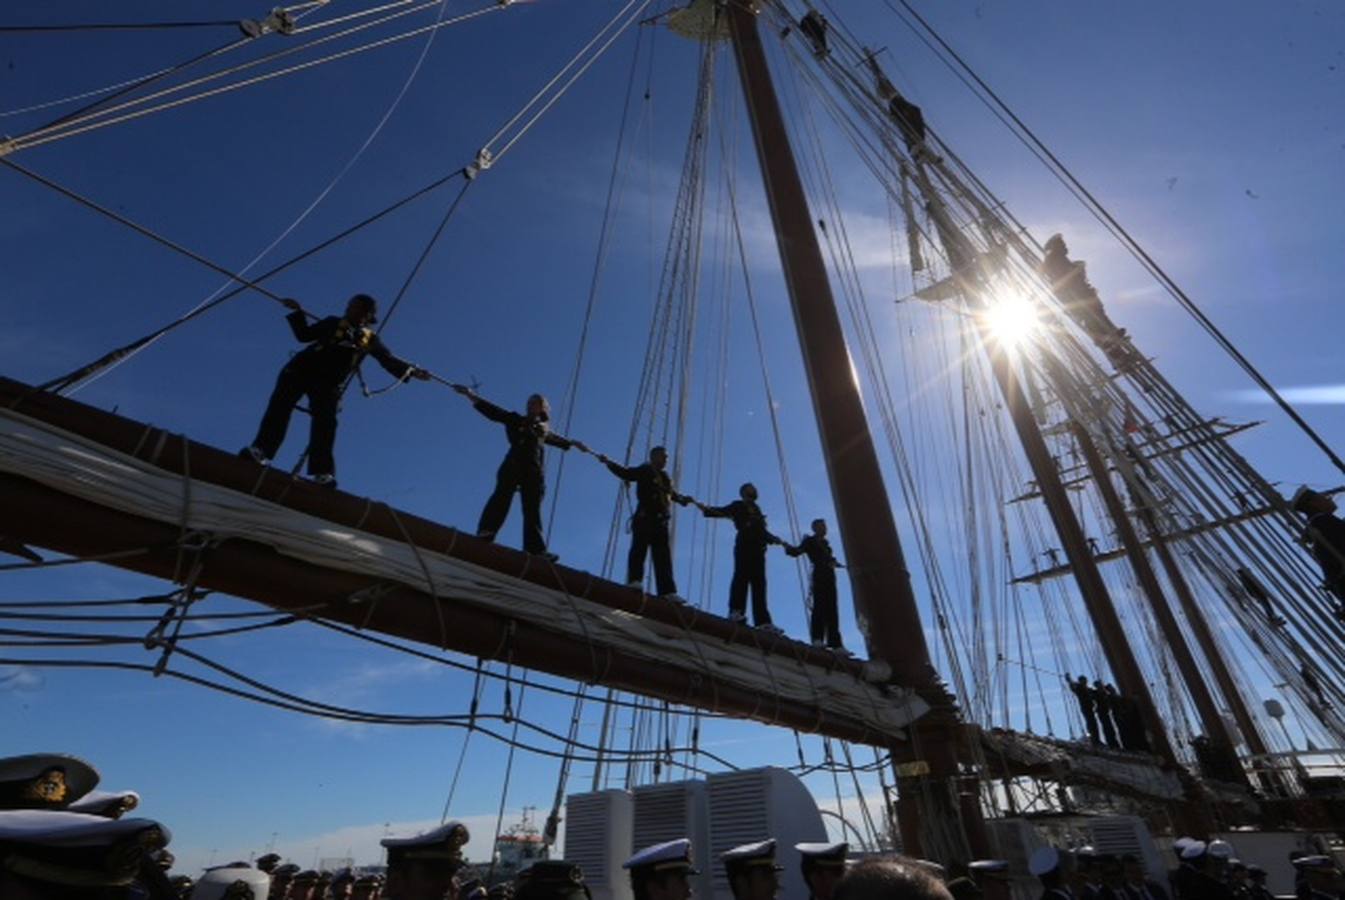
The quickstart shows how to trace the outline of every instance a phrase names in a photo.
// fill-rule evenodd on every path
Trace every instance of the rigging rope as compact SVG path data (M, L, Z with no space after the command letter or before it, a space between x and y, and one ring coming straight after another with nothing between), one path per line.
M239 274L246 275L291 234L320 206L363 156L379 135L399 107L422 68L438 31L431 31L410 71L385 111L352 155L336 174L291 223L287 226L242 268ZM72 394L123 364L159 340L162 333L148 339L121 355L114 361L70 390ZM193 313L204 307L226 290L231 282L225 282L186 313ZM441 0L437 20L441 22L447 8L447 0ZM346 18L369 14L370 10L350 14ZM402 5L412 0L398 0L394 5ZM335 20L329 20L319 25L330 25Z

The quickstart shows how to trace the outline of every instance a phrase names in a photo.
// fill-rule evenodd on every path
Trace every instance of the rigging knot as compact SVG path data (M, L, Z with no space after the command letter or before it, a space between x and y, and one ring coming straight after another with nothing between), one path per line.
M211 533L200 531L189 531L182 535L177 542L178 550L194 553L200 553L215 545L217 541Z
M278 33L286 35L294 35L296 28L295 18L285 7L275 7L267 17L260 20L244 19L239 22L239 28L245 37L254 39L269 33Z
M8 136L0 137L0 159L14 151L17 147L15 139Z
M493 165L494 157L488 148L483 147L478 152L474 161L466 166L462 172L467 179L472 180L476 178L478 174L488 169ZM512 2L512 0L507 0L507 2ZM506 5L503 1L501 5Z

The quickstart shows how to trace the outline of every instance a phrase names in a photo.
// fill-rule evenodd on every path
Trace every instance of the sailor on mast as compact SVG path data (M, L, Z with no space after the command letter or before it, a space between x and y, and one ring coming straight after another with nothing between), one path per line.
M490 420L504 425L510 447L497 472L496 486L484 507L479 520L477 536L486 540L493 540L506 519L515 492L520 495L523 518L523 550L555 561L556 555L548 552L541 525L541 503L545 490L544 446L549 445L568 451L572 446L587 452L587 445L551 432L549 426L550 405L542 394L529 395L524 414L508 411L483 399L470 386L454 385L454 390L468 398L478 412Z
M765 554L769 544L783 544L782 540L768 530L765 515L757 504L758 491L752 483L744 483L740 488L740 499L718 508L696 503L706 518L731 518L737 531L734 550L734 569L730 587L729 618L735 622L745 622L747 594L751 588L753 621L756 628L773 633L783 633L772 623L767 604Z
M613 474L624 481L636 483L637 504L630 521L631 543L628 559L627 584L636 588L643 585L645 556L652 556L657 595L670 599L678 599L671 558L669 527L672 501L684 506L693 501L690 497L676 492L666 471L668 456L665 447L657 446L650 449L648 462L638 466L626 467L601 454L597 457Z
M1293 496L1290 503L1292 509L1306 515L1307 519L1303 538L1322 569L1324 587L1342 604L1338 609L1338 615L1345 610L1345 521L1334 514L1338 506L1331 497L1302 486Z
M368 326L376 322L377 301L368 294L357 294L348 301L343 317L330 316L309 324L299 302L289 299L282 301L290 313L285 317L297 340L309 344L282 368L253 442L240 452L240 456L267 466L283 442L295 404L306 395L309 401L310 437L307 451L309 475L318 483L335 488L334 445L340 396L345 381L357 370L365 356L372 356L383 368L400 381L411 377L428 381L429 373L393 355Z
M811 523L812 533L806 536L796 545L784 544L785 552L792 557L807 555L812 565L811 584L812 603L810 626L810 635L813 646L826 646L834 650L843 651L838 622L836 569L844 567L836 558L827 539L827 525L825 520L818 518Z

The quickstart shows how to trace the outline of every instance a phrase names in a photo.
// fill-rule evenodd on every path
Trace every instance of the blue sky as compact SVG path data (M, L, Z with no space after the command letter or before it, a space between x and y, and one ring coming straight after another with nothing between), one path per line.
M1309 387L1341 384L1338 238L1345 203L1345 11L1327 3L1080 6L1044 2L916 4L1277 385ZM138 788L145 811L174 827L185 866L276 847L303 863L350 848L366 859L385 824L437 822L463 737L456 731L336 726L254 706L139 673L25 670L24 682L0 693L8 728L0 752L77 752L100 765L106 786ZM540 390L559 398L573 364L601 221L634 35L623 37L497 166L481 176L385 333L396 352L452 378L479 378L484 393L507 404ZM15 154L13 158L229 266L242 267L295 220L359 149L396 98L425 47L422 37L311 71ZM1273 482L1336 484L1329 465L1273 410L1244 395L1247 381L880 2L839 9L849 28L888 52L889 70L931 123L1040 238L1063 230L1118 321L1201 411L1268 423L1237 444ZM221 278L6 171L0 172L0 269L8 328L0 335L3 374L40 382L146 331L207 297ZM271 263L473 158L478 147L620 7L605 0L539 0L442 30L382 132L316 211L268 259ZM695 81L695 48L661 31L601 291L572 433L619 455L629 424ZM276 371L294 346L277 307L246 294L80 392L82 399L230 449L250 438ZM441 388L414 384L375 399L349 398L342 419L337 457L343 486L438 520L470 527L489 489L503 436ZM471 679L308 627L206 642L215 658L303 695L383 711L447 712L466 710ZM0 113L124 80L173 63L229 38L227 31L0 35ZM761 303L762 330L801 516L832 515L789 316L750 159L738 163L753 285ZM442 193L274 280L313 310L334 310L356 290L390 298L405 278L450 196ZM760 374L740 297L732 311L722 503L741 480L763 486L763 504L779 528L785 519ZM613 481L589 459L569 459L552 546L571 564L597 569L615 497ZM864 269L871 307L894 329L885 233L867 175L851 158L835 168L853 238L876 261ZM112 569L0 574L0 597L11 600L136 597L165 587ZM492 829L503 781L504 751L476 737L453 814ZM740 765L795 762L790 734L715 721L702 740ZM557 765L553 760L519 757L507 801L547 808ZM795 572L781 556L771 558L775 616L792 634L805 631ZM102 20L104 4L68 2L56 14L47 3L9 3L4 23ZM257 15L244 4L141 3L142 19ZM1340 444L1339 394L1303 410L1328 441ZM66 107L0 118L0 132L17 136ZM569 703L528 697L537 718L563 729ZM730 535L719 532L713 608L722 608ZM709 485L691 442L683 486ZM369 4L335 0L317 19ZM280 457L290 463L303 445L293 434ZM859 646L848 610L842 614L848 644ZM486 691L483 708L502 704L498 685ZM597 733L595 704L584 721L590 739ZM222 597L210 609L247 609Z

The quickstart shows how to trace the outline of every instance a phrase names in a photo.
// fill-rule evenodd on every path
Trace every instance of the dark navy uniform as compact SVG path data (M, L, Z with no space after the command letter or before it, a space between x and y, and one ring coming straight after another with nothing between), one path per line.
M1095 743L1099 743L1099 732L1094 695L1085 677L1081 676L1078 681L1067 680L1070 690L1075 696L1080 708L1090 739Z
M1325 585L1338 600L1345 600L1345 522L1330 512L1322 512L1310 517L1307 521L1304 537L1321 568Z
M523 549L529 553L542 554L547 551L541 524L541 504L545 489L544 448L547 444L565 451L575 445L573 441L550 432L545 418L526 415L506 410L480 398L473 398L473 405L483 416L504 426L510 448L497 473L496 487L482 511L478 526L479 536L493 539L506 519L514 494L520 494L523 517Z
M836 570L839 564L826 537L815 534L808 534L795 547L785 546L786 553L792 557L806 555L812 566L811 584L812 602L812 612L810 624L810 637L814 644L825 643L828 648L841 649L842 643L839 631Z
M669 529L672 501L684 505L691 499L674 491L670 476L650 463L628 468L609 460L606 467L620 479L636 484L637 505L631 520L631 544L628 557L627 582L633 585L643 584L645 559L648 554L652 559L657 593L661 596L676 595L677 591L671 558Z
M1109 695L1100 681L1095 681L1092 692L1105 743L1111 748L1120 748L1114 717L1115 704L1113 695Z
M309 344L288 362L280 373L252 446L267 460L274 457L284 439L295 404L303 397L307 396L310 419L310 434L307 465L309 474L314 476L335 475L333 448L336 435L338 407L342 385L367 355L371 356L394 377L400 380L411 374L416 367L393 355L370 329L352 324L343 317L330 316L309 325L302 312L295 311L285 317L297 340Z
M753 622L756 627L772 626L767 604L765 550L770 543L781 543L779 538L769 532L764 514L754 500L740 499L721 507L703 507L704 515L709 518L728 518L732 520L737 531L734 550L734 570L730 587L730 618L745 619L747 595L750 586L752 599Z

